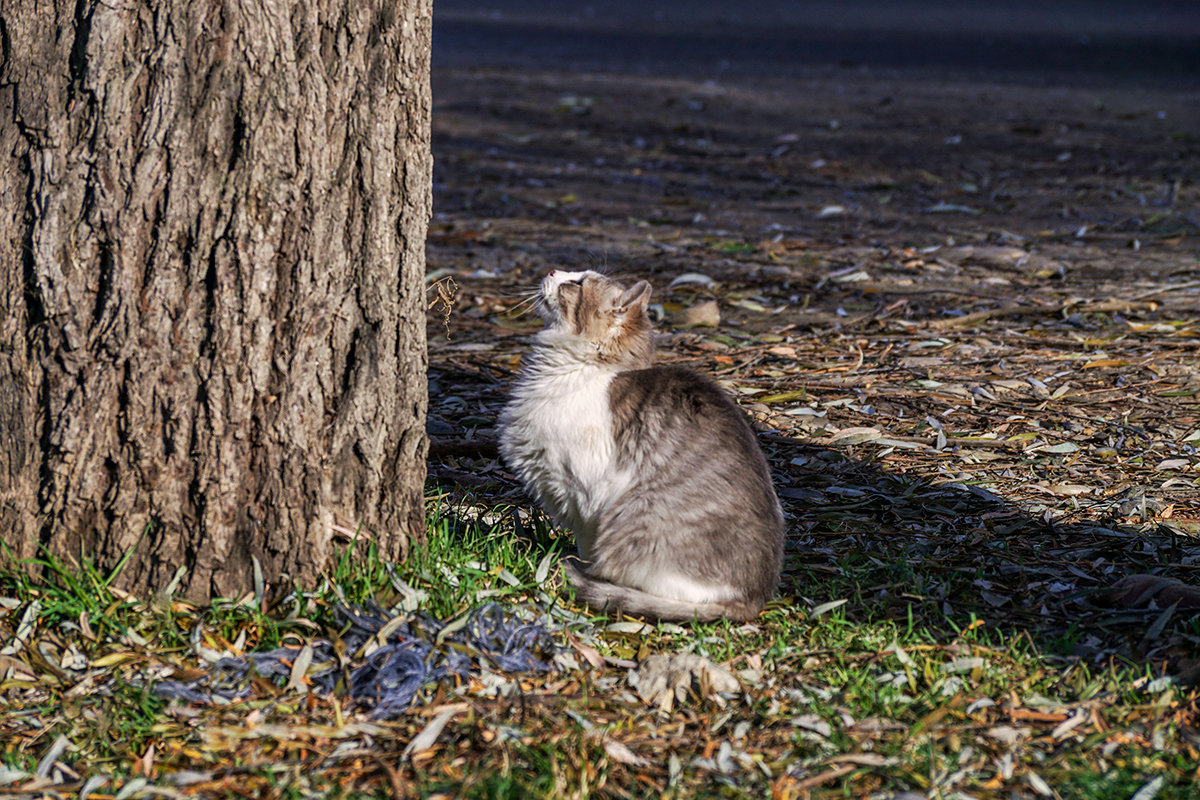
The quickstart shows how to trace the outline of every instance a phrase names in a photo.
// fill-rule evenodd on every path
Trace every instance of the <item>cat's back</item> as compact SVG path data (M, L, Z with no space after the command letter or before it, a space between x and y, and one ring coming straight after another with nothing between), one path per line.
M617 374L609 388L617 464L639 479L624 497L627 507L616 511L600 530L622 532L601 542L611 569L629 576L654 559L647 552L670 552L670 565L660 565L665 575L673 570L703 584L734 586L760 607L775 589L782 560L784 522L766 460L745 414L719 385L709 378L680 366L656 366ZM731 561L729 555L736 552L742 557Z
M694 504L696 509L707 508L712 516L745 514L766 521L771 529L783 525L768 465L746 416L723 389L709 378L680 366L655 366L621 373L614 378L609 393L616 464L643 477L643 488L671 497L685 505ZM718 514L711 500L716 499L725 510Z
M619 444L648 443L656 438L676 434L690 437L679 442L730 447L737 453L762 457L751 428L744 414L721 387L711 379L682 366L659 365L620 373L613 380L608 389L614 432Z

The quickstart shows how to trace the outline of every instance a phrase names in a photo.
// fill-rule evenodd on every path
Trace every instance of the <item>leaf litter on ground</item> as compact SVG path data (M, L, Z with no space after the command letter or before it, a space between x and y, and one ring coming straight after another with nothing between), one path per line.
M1187 216L1166 236L1141 231L1142 198L1120 188L1159 159L1195 157L1098 118L1081 98L1042 111L1082 137L1089 130L1123 158L1120 177L1081 156L1042 165L1025 150L1029 135L1004 117L1011 90L1000 88L987 106L960 86L909 87L906 103L879 110L870 79L840 84L841 98L804 96L797 107L836 106L829 118L858 120L807 144L824 150L820 159L795 155L803 135L758 141L759 132L783 125L805 130L764 88L713 88L704 118L723 121L738 146L693 152L662 140L647 183L633 190L616 168L591 170L569 215L534 205L532 198L573 184L552 149L490 155L471 147L466 131L527 129L524 100L493 101L514 77L492 70L449 78L440 147L448 193L439 212L442 225L488 230L493 244L441 243L430 250L431 265L467 272L480 260L498 265L494 277L476 282L451 322L456 338L487 343L487 351L450 350L431 333L431 414L465 447L431 459L431 475L445 490L529 507L533 504L497 458L490 426L464 427L438 394L470 387L478 415L495 417L537 321L518 331L492 323L506 296L530 290L549 268L595 266L619 279L650 279L661 307L659 360L690 366L720 379L755 421L789 519L789 549L780 601L765 613L757 635L723 630L717 660L735 672L756 658L763 681L745 685L752 708L731 707L712 744L693 748L660 728L626 746L666 770L634 776L614 765L606 774L612 797L666 790L696 770L735 795L765 785L775 796L1038 797L1131 797L1146 787L1160 796L1188 797L1196 774L1200 619L1185 601L1200 583L1200 457L1194 435L1200 425L1199 225ZM598 106L584 126L589 155L610 164L641 164L612 131L695 124L652 100L661 88L611 76L587 81ZM983 162L928 150L928 119L1002 143ZM890 151L922 165L871 180L879 117L889 119ZM661 654L642 638L594 640L601 654L632 661ZM680 313L703 302L720 308L714 327L692 327ZM480 196L463 189L483 169L497 214L480 215ZM808 177L803 194L786 195L786 176ZM630 106L598 100L610 91L642 109L622 118ZM748 747L718 734L742 723ZM674 648L716 646L701 633ZM738 769L737 752L758 753L753 767ZM879 758L847 770L844 755ZM980 185L1005 187L985 201Z
M439 621L422 614L393 616L377 606L366 608L334 607L339 635L334 639L317 639L298 648L286 647L238 656L223 656L200 671L204 674L187 680L161 679L150 687L159 697L191 703L233 703L262 693L261 677L277 683L284 675L292 678L282 689L304 688L347 700L376 719L393 718L408 710L422 686L450 677L462 680L473 674L497 672L552 672L558 649L546 627L535 621L523 620L493 602L464 612L457 620Z
M1190 798L1199 779L1200 623L1190 600L1200 582L1199 246L1195 182L1181 182L1156 220L1163 172L1196 163L1187 144L1095 106L1090 94L995 86L984 103L976 86L904 84L903 102L880 104L878 83L861 77L781 103L786 89L612 76L525 76L489 70L436 75L439 191L427 252L437 300L429 318L432 531L428 561L340 576L337 590L262 614L253 599L207 610L105 594L89 604L6 578L0 607L0 662L0 792L22 797L94 791L217 797L272 792L279 796L765 797ZM596 618L574 604L552 565L566 546L496 456L493 423L537 320L522 310L546 270L590 266L651 282L663 311L660 360L688 365L724 381L756 424L788 515L789 545L781 594L754 624L659 625ZM407 710L384 719L343 691L317 691L313 671L334 662L345 682L356 648L339 649L334 607L371 603L415 624L440 663L474 609L488 602L529 609L554 640L558 671L477 670L422 684ZM192 632L216 660L276 652L279 673L226 702L167 702L142 680L148 672L203 692L215 662L197 658ZM1061 162L1007 113L1032 102L1074 156ZM590 99L566 128L544 122L563 96ZM938 149L947 129L992 142L986 158L964 146ZM709 303L713 326L683 327L670 315ZM699 147L684 132L715 121L718 138ZM734 678L727 692L696 676L713 668ZM813 132L810 118L842 120L838 128ZM880 120L888 122L887 153L878 153ZM669 669L685 655L704 667ZM702 111L677 101L701 93Z

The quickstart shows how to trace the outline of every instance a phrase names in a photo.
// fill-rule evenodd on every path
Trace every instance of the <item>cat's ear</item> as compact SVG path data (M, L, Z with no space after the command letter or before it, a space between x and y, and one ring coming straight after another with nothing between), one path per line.
M619 301L616 311L623 314L631 311L637 313L645 311L651 295L651 286L647 281L643 280L635 284L624 292Z

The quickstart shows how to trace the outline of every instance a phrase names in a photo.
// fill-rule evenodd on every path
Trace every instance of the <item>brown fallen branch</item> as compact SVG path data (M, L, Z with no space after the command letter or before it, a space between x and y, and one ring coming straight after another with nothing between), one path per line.
M902 289L889 284L870 282L861 282L856 287L865 295L882 295L900 297L911 297L937 295L952 295L1000 301L1005 298L992 294L944 287L921 289Z
M997 308L980 311L954 318L931 321L928 325L933 328L944 329L964 327L996 317L1015 316L1052 316L1074 309L1083 312L1101 313L1140 310L1154 311L1159 305L1149 301L1112 300L1089 303L1074 302L1053 306L1032 306L1024 304L1007 304Z
M1133 574L1126 576L1101 592L1101 599L1111 605L1129 608L1146 608L1153 600L1160 610L1173 605L1181 609L1200 609L1200 587L1186 584L1179 580L1162 575L1146 574Z
M806 778L794 781L788 776L789 781L785 786L786 790L798 792L812 788L844 776L860 768L858 765L850 764L836 767Z
M1191 289L1200 287L1200 280L1190 282L1168 285L1155 288L1142 292L1129 299L1131 300L1143 300L1144 298L1176 291Z
M1200 340L1195 338L1174 340L1160 339L1140 339L1127 334L1123 339L1115 340L1114 344L1118 343L1125 345L1153 351L1164 349L1195 349L1200 347ZM1029 344L1046 347L1056 347L1076 349L1087 346L1081 339L1051 336L1038 336L1016 331L1005 331L1001 335L1016 338L1021 341L1028 341Z
M834 449L847 446L830 439L806 436L790 436L781 434L759 432L758 437L763 441L776 444L826 449ZM989 439L966 437L947 437L946 449L968 448L981 449L1001 449L1022 450L1030 445L1025 443L996 439ZM880 438L884 440L896 441L921 445L932 448L936 446L936 437L894 435L885 433ZM882 446L887 442L874 439L869 439L858 443L863 444L876 443Z

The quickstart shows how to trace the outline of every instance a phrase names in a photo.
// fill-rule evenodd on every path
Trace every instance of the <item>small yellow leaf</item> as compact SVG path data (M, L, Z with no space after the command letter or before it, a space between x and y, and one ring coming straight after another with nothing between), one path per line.
M132 662L141 658L135 653L127 651L121 651L107 654L96 659L90 664L94 668L104 668Z
M1093 487L1073 484L1061 483L1047 485L1035 484L1031 485L1031 488L1056 496L1061 496L1063 497L1089 494L1094 491Z
M807 392L803 389L788 391L775 394L771 394L758 398L759 402L770 404L782 402L790 400L804 400L807 396Z
M829 444L839 443L843 445L849 445L856 444L880 438L883 432L875 428L863 427L854 427L841 430L834 434L829 440Z

